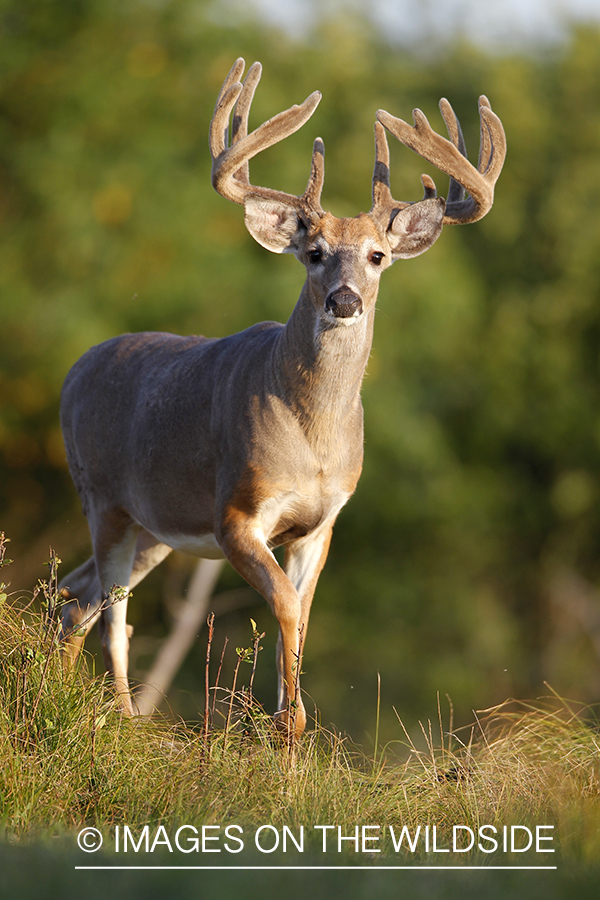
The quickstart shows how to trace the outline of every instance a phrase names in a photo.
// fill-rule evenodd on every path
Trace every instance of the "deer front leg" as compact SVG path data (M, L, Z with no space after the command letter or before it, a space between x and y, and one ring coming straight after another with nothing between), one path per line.
M311 606L319 576L326 561L331 539L333 522L327 522L316 531L294 542L286 547L284 565L286 574L296 589L300 602L301 611L300 615L299 632L301 643L298 665L298 677L301 669L302 651L304 646ZM285 686L282 675L282 641L280 632L277 651L278 655L278 671L279 675L278 694L279 709L284 708L286 703Z
M283 701L277 714L277 724L286 732L292 727L288 710L294 708L294 737L299 737L305 729L306 715L299 693L299 632L302 620L302 604L296 588L281 568L267 544L257 519L237 511L228 510L216 535L225 556L237 571L265 598L278 622L280 631L278 650L279 681L282 686Z

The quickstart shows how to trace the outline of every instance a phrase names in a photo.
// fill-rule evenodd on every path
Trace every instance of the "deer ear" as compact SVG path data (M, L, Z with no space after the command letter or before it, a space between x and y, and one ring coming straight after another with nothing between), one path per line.
M282 201L265 199L257 195L249 194L244 199L245 221L247 229L252 236L260 245L273 252L280 253L295 253L298 248L298 240L305 227L302 223L297 211L294 207Z
M430 248L441 234L445 209L445 202L441 197L417 202L400 210L393 219L387 231L387 236L392 252L393 260L410 258L420 255Z

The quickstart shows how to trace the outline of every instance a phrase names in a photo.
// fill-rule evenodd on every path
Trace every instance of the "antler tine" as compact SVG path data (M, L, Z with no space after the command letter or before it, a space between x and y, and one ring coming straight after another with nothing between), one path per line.
M262 66L258 61L251 66L243 83L242 89L236 103L232 124L232 146L248 135L248 122L249 112L256 88L262 75ZM235 174L234 178L249 185L249 164L247 160Z
M373 201L371 214L383 213L384 217L389 216L392 210L398 210L409 206L411 202L403 201L395 201L391 193L389 167L389 147L384 127L380 122L375 122L375 159L372 194ZM431 199L437 197L437 191L434 181L427 175L422 175L421 179L424 189L424 199Z
M506 154L506 136L501 122L497 115L492 111L490 103L486 96L482 95L479 99L479 108L481 123L481 144L478 170L485 174L488 179L496 181L502 169Z
M489 127L485 119L485 114L481 117L481 111L483 108L491 110L489 100L483 94L479 98L480 120L480 150L478 164L478 170L483 173L488 165L493 152L493 147Z
M301 105L295 105L273 117L249 134L247 133L249 108L262 71L260 64L256 63L252 66L243 85L236 80L243 72L244 62L241 58L234 64L221 89L211 124L209 142L213 162L212 171L212 184L219 193L233 202L243 204L245 197L251 193L268 199L281 200L301 208L313 202L315 211L320 212L319 199L322 183L322 150L318 153L315 145L311 175L305 194L301 197L270 189L251 185L249 179L248 162L261 151L279 142L299 129L312 115L321 98L320 92L314 92ZM227 141L227 123L235 105L231 146Z
M232 67L222 86L218 96L209 132L209 145L212 158L218 157L228 147L228 129L230 113L242 89L239 80L243 72L245 64L243 58L238 58Z
M503 128L499 119L492 111L486 98L482 97L480 101L481 141L479 164L477 169L467 160L458 120L447 101L440 104L451 140L447 140L433 131L425 115L418 109L413 110L414 127L382 110L377 111L377 118L396 138L451 177L450 193L443 224L454 224L474 222L483 217L492 206L494 186L502 168L506 152L506 141ZM454 180L464 189L459 192L453 185ZM469 192L469 198L459 197L465 190Z
M448 134L450 139L464 157L468 157L460 123L451 105L447 99L442 98L439 103L439 107L447 128ZM450 204L462 201L465 197L465 190L462 184L451 176L448 194L447 203Z
M380 207L385 208L389 207L394 204L390 188L389 161L390 163L389 148L385 130L379 122L375 122L375 161L373 175L372 190L373 210Z
M317 213L322 213L323 211L320 204L320 200L324 181L324 144L322 139L319 137L314 141L311 165L311 172L306 189L301 199L303 204Z

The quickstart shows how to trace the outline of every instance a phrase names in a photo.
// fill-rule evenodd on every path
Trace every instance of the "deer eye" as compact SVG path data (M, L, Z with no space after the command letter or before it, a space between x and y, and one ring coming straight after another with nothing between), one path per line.
M321 261L322 257L322 252L318 249L314 249L308 252L308 258L311 263L315 264Z
M376 266L380 266L385 254L381 252L375 252L370 255L369 260L372 264Z

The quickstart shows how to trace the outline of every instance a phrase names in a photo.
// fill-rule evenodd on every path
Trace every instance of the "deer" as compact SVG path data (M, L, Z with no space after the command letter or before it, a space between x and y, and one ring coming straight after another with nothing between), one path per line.
M505 131L484 95L479 100L481 142L478 166L469 163L459 122L447 99L439 102L449 139L435 133L421 110L413 110L414 127L383 110L376 111L372 210L350 218L337 218L322 208L320 199L324 180L324 145L320 137L314 141L310 177L301 197L250 183L249 160L304 126L322 98L319 91L248 132L249 109L263 68L255 62L242 83L245 60L237 59L220 90L210 128L213 188L226 199L243 206L246 229L261 246L275 253L292 253L306 268L306 280L287 324L264 322L219 339L148 332L117 336L89 349L67 374L61 397L61 421L69 467L90 528L93 556L62 581L61 635L67 660L74 663L92 624L99 620L103 655L124 715L135 715L127 674L130 630L126 622L128 592L174 549L205 558L225 558L268 603L279 627L276 655L278 686L275 725L299 739L307 724L299 677L311 603L327 556L336 517L356 489L363 463L363 416L361 386L372 343L375 309L381 275L395 260L416 257L432 247L445 225L477 222L490 210L506 151ZM416 202L394 200L391 193L387 131L450 178L447 201L438 196L431 176L421 176L425 196ZM282 566L273 551L284 547Z

